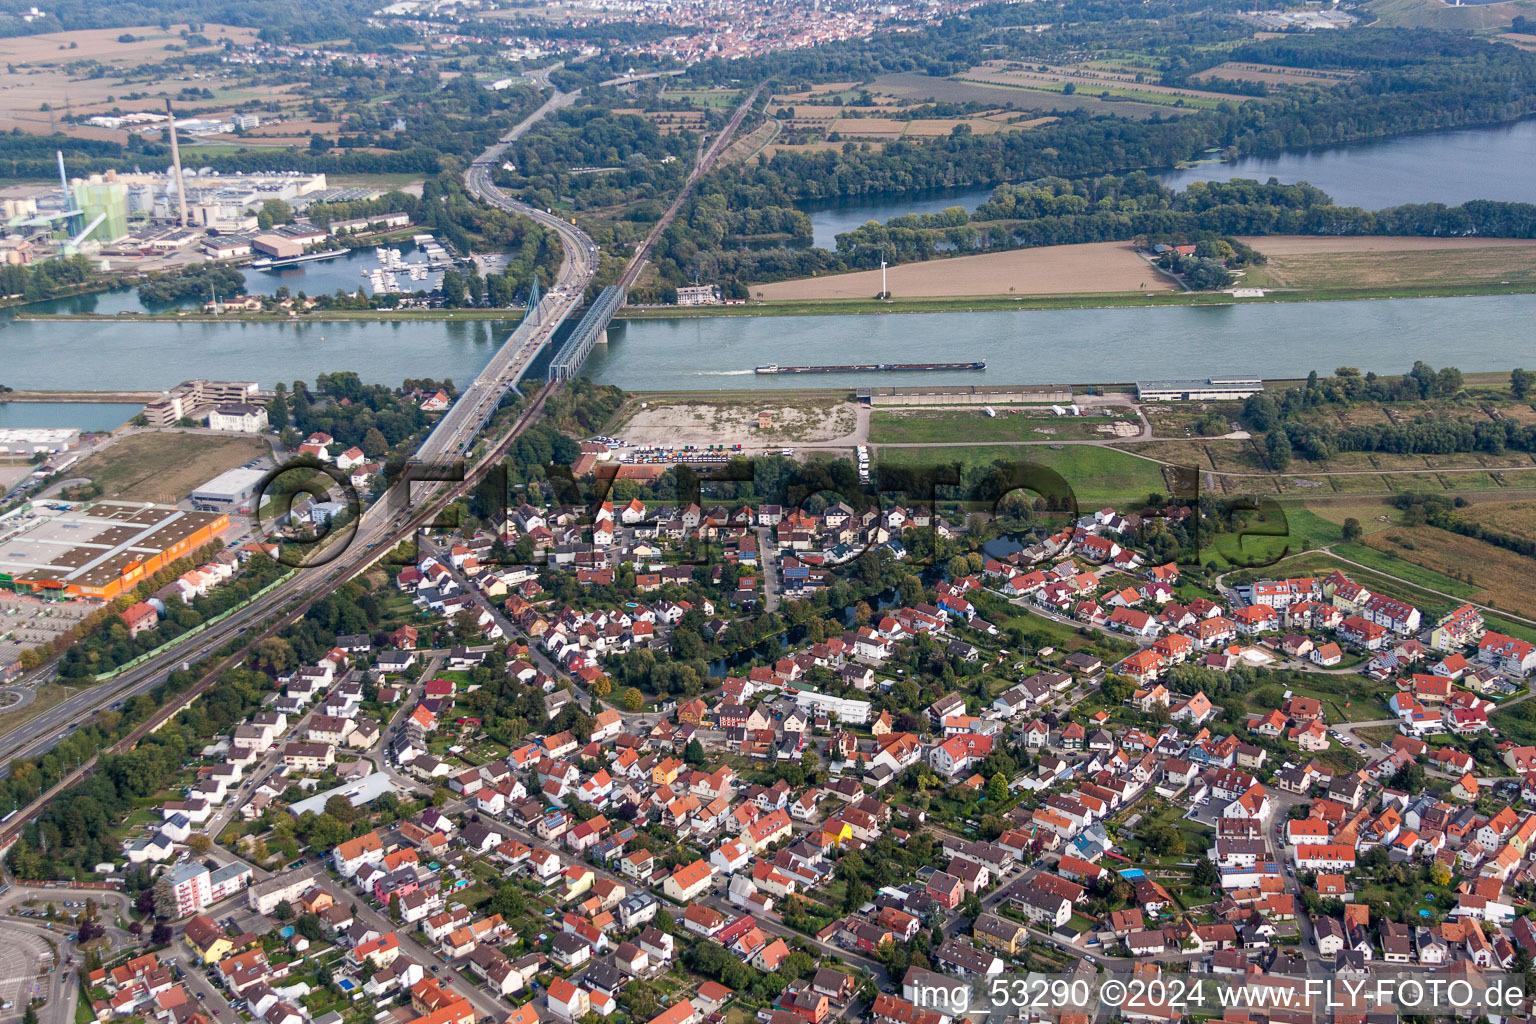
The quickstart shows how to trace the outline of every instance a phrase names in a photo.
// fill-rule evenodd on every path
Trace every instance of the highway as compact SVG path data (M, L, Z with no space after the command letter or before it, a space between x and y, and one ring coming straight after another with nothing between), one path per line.
M465 172L467 190L489 205L527 217L558 234L566 253L555 280L537 308L529 313L435 428L417 454L423 462L459 455L471 442L479 427L494 411L509 388L514 386L568 315L583 304L586 289L598 270L598 249L591 239L573 224L545 210L511 199L492 182L492 176L508 146L549 113L573 103L580 93L554 91L549 100L478 157ZM528 77L548 86L548 68Z
M469 489L478 477L497 463L516 437L537 418L550 389L541 389L498 444L491 446L472 467L467 467L464 480L411 508L410 503L385 499L366 509L357 522L355 535L341 554L325 564L299 570L289 580L190 641L123 673L111 682L87 688L0 737L0 764L45 753L97 711L153 689L176 667L197 661L230 641L250 633L241 649L211 667L197 684L178 698L176 707L208 687L220 672L241 662L252 643L274 634L301 616L313 600L376 563L397 542L433 522L442 508ZM535 311L508 338L474 382L461 395L417 451L420 462L432 462L461 455L470 448L478 432L563 319L580 304L599 263L596 247L580 229L556 216L509 198L491 183L490 173L507 146L549 112L574 102L576 94L557 92L542 106L478 158L466 174L467 188L490 204L528 217L557 232L566 252L554 285ZM94 765L94 758L75 768L0 833L0 850L54 793L84 777ZM175 711L174 706L157 713L112 748L125 751ZM280 617L258 633L253 627L276 615Z
M502 437L465 470L464 479L446 488L429 484L435 494L416 504L385 498L362 512L351 541L332 560L300 569L286 581L194 639L127 671L109 683L91 686L0 737L0 765L45 753L97 711L154 689L179 665L194 663L233 640L245 637L239 649L208 667L199 681L108 749L110 753L127 751L212 684L220 673L242 663L251 646L301 618L313 600L374 565L400 540L435 522L439 513L501 459L518 436L538 417L555 384L545 384ZM416 462L430 464L463 456L500 403L568 315L581 306L599 263L597 246L579 228L556 215L510 198L492 182L492 173L508 146L549 113L574 102L579 93L562 93L548 82L549 67L528 76L553 92L548 100L472 162L465 175L466 188L486 203L532 219L557 233L565 254L551 290L510 336L419 447ZM762 90L761 84L746 97L721 132L703 152L674 202L633 256L619 281L626 289L634 283L659 234L676 215L696 181L712 167ZM6 849L24 825L56 795L89 774L97 760L94 756L62 777L0 832L0 850Z

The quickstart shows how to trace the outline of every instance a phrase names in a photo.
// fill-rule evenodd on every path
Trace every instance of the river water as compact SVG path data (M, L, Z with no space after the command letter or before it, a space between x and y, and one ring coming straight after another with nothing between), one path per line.
M636 390L732 390L968 383L1067 383L1240 374L1287 377L1349 365L1385 373L1405 372L1416 358L1473 371L1536 364L1527 327L1536 317L1536 294L1456 298L1297 303L1259 302L1227 306L964 312L898 315L742 316L621 322L610 331L610 343L595 347L585 371L596 380ZM514 325L500 321L326 322L321 323L0 321L0 357L4 383L16 388L161 389L193 377L273 382L312 379L320 372L354 370L366 381L396 385L407 376L472 380ZM978 360L988 361L985 372L757 376L758 365Z
M259 381L267 387L279 380L313 380L319 372L356 371L365 382L398 385L404 378L447 377L461 384L472 380L516 324L504 321L260 322L223 321L187 323L112 321L0 321L0 382L17 389L163 389L192 378Z
M733 317L635 321L611 331L612 343L596 348L586 370L598 380L632 389L751 389L931 384L1087 382L1239 374L1293 376L1346 364L1385 373L1404 372L1416 357L1473 371L1536 365L1527 326L1536 318L1536 295L1317 303L1254 303L1231 306L802 317ZM353 370L369 382L396 384L408 376L472 380L513 326L505 321L246 323L19 322L0 317L0 382L15 388L163 389L186 379L312 380L320 372ZM1374 208L1411 201L1459 202L1476 194L1496 199L1536 199L1536 118L1508 126L1425 134L1370 144L1202 167L1169 176L1170 184L1220 176L1307 178L1339 200ZM816 213L818 245L865 220L982 202L989 192L977 189L825 205ZM273 274L247 270L248 288L271 293L281 284L315 293L362 286L361 271L378 265L371 247L340 259ZM768 376L753 373L755 365L978 360L989 362L983 373ZM112 312L142 308L133 292L124 291L46 303L39 310Z
M143 407L139 404L71 402L0 402L0 429L76 427L84 431L109 431L122 425L141 411Z
M1224 306L794 317L745 317L631 321L593 352L585 369L595 380L637 390L732 390L880 385L1070 383L1229 375L1304 376L1311 368L1327 374L1342 364L1385 373L1405 373L1417 358L1466 370L1499 370L1535 363L1527 322L1536 315L1536 294L1458 298L1243 304ZM756 375L753 368L762 363L803 364L938 361L986 360L986 371L883 374Z

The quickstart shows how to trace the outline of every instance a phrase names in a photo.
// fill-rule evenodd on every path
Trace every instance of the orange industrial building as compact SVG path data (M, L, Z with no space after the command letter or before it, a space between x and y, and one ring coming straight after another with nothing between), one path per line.
M227 513L189 512L172 506L105 500L83 507L37 505L0 523L0 588L43 596L111 600L178 559L191 555L230 526Z

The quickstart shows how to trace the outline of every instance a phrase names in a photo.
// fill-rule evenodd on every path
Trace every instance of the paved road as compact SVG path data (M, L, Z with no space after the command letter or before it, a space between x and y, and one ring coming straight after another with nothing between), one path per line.
M7 975L0 983L13 985L24 976L40 986L47 1005L38 1014L46 1024L73 1024L79 990L77 972L84 958L70 937L77 930L67 917L80 913L82 909L64 907L64 903L94 900L99 909L98 919L105 927L109 948L104 955L139 945L138 940L116 925L117 915L126 916L131 902L125 894L112 890L51 888L12 884L0 899L0 947L0 967ZM35 976L39 956L48 941L57 945L58 956L51 974ZM22 917L20 909L43 911L48 903L54 904L59 914L51 922L44 917ZM17 1005L0 1015L0 1021L21 1017L25 1002L6 993ZM22 906L29 899L36 901L30 909Z
M391 540L412 535L423 522L430 522L434 506L414 512L386 499L365 510L346 552L331 563L298 572L288 583L236 613L187 644L125 673L110 683L89 688L0 738L0 778L8 771L8 762L45 753L97 710L154 688L178 665L196 661L286 606L296 608L261 636L269 634L302 611L303 601L333 590L337 584L374 564L389 549ZM490 169L508 144L548 112L572 101L574 94L557 94L474 163L465 178L471 189L494 205L527 215L558 232L566 253L554 288L536 312L516 329L424 442L418 455L425 463L464 453L481 427L566 315L579 305L598 263L596 246L573 225L506 197L490 183ZM532 421L526 417L513 427L514 433ZM491 460L485 458L475 469L482 471ZM530 416L542 403L537 400L529 410Z
M778 570L778 552L773 540L772 531L770 527L759 527L757 531L758 557L761 566L764 585L764 612L770 614L778 610L781 600L781 589Z

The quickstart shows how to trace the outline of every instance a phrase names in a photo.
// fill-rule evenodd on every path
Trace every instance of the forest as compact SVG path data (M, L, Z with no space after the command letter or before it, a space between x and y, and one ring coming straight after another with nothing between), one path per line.
M1283 471L1295 453L1319 462L1343 452L1377 452L1397 454L1444 454L1477 452L1494 455L1509 451L1536 452L1536 425L1523 425L1514 418L1486 419L1457 418L1452 412L1436 409L1387 423L1332 426L1338 421L1330 417L1318 421L1298 418L1301 412L1324 405L1366 401L1396 403L1455 399L1463 390L1463 374L1456 367L1435 368L1420 360L1402 377L1380 376L1341 366L1330 378L1312 372L1304 386L1284 391L1278 401L1266 394L1255 395L1244 404L1243 419L1256 432L1265 433L1271 464ZM1515 370L1510 377L1516 390L1530 387L1526 370Z
M215 264L192 264L175 271L153 276L139 285L139 296L149 306L173 304L186 299L212 301L215 297L226 300L243 293L245 285L243 272L233 267Z
M0 299L15 299L27 302L44 300L66 294L94 279L96 272L91 260L84 256L74 256L39 262L28 266L6 263L0 265Z
M551 207L564 196L578 210L657 200L664 201L679 188L687 174L697 142L692 132L663 133L649 121L633 113L619 113L599 105L585 105L560 110L511 146L505 156L514 169L498 171L497 180L535 206ZM658 206L649 219L660 217Z

